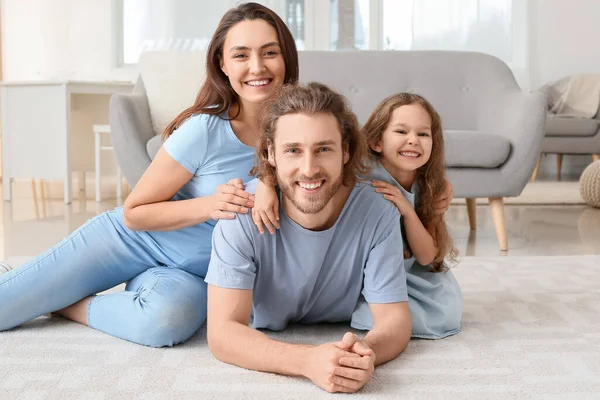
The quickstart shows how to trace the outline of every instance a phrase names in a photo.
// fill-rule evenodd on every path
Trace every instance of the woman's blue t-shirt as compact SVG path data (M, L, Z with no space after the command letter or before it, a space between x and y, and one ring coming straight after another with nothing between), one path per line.
M204 114L198 114L188 119L164 142L163 147L170 156L194 176L176 194L172 200L183 200L212 195L219 185L223 184L234 178L241 178L245 183L251 179L249 172L254 163L255 149L241 142L235 134L229 120L225 119L226 114L221 116ZM216 221L210 220L204 223L173 231L157 231L139 232L144 240L166 265L178 267L200 276L205 276L211 252L211 238Z

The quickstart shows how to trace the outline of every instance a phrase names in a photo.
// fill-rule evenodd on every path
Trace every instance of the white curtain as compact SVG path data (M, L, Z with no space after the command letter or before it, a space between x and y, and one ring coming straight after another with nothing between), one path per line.
M240 3L240 0L121 0L121 7L123 18L123 64L136 64L140 54L145 51L152 50L173 50L192 51L206 48L211 37L220 20L226 11ZM270 8L285 20L287 0L259 0L258 2Z
M512 57L512 0L384 0L384 48L398 50L421 50L428 49L451 50L468 50L479 51L495 55L506 61L510 61Z
M527 1L521 0L383 0L383 45L385 50L455 50L476 51L496 56L508 64L520 85L525 89L529 87L527 29Z

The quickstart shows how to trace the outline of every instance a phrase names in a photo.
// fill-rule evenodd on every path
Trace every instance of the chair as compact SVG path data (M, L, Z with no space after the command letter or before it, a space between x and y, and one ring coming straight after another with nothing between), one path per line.
M591 154L593 161L600 160L600 108L597 114L592 118L583 118L565 117L553 114L548 114L546 124L545 135L542 146L542 153L555 153L557 157L557 180L561 180L561 171L563 155L568 154L584 155ZM541 155L532 176L532 180L535 181L537 177L541 162Z
M114 146L106 145L102 146L102 135L111 135L111 130L109 125L100 125L96 124L92 126L95 137L95 168L96 202L102 202L102 192L101 190L102 186L101 181L102 177L101 156L101 151L108 151L112 152L114 150ZM117 164L116 189L117 199L122 199L123 195L122 184L122 175L120 167Z

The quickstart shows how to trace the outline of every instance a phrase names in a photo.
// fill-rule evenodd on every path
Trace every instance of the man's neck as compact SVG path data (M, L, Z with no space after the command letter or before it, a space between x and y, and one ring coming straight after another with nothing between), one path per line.
M321 211L315 214L306 214L297 209L294 205L286 196L282 196L282 205L285 213L296 223L306 229L314 231L321 231L329 229L334 225L341 213L356 183L352 182L348 185L342 184L338 191Z

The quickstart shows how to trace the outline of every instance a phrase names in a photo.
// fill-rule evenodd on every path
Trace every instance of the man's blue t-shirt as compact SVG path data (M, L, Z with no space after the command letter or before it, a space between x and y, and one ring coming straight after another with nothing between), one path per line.
M395 207L374 190L370 183L356 183L337 221L331 228L321 231L307 230L290 219L280 204L280 229L273 235L259 233L252 220L250 215L238 215L232 220L222 220L216 225L213 235L213 247L206 282L217 287L239 289L253 289L253 327L281 330L290 322L309 323L346 321L350 319L361 295L370 303L390 303L407 301L406 277L404 268L402 239L398 225L399 214ZM252 181L245 188L250 192L254 192L256 181Z

